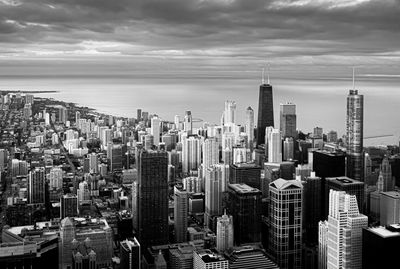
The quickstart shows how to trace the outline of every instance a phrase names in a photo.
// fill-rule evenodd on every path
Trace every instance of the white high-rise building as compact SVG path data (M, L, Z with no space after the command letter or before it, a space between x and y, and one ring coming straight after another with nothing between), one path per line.
M271 133L268 136L268 162L273 163L278 163L282 162L282 147L281 134L279 130L280 129L273 129Z
M234 240L233 225L233 217L230 215L226 215L226 213L220 217L217 218L217 230L216 234L217 238L216 243L216 247L218 251L222 252L228 249L233 247Z
M254 133L254 112L252 108L250 107L249 106L246 110L246 121L245 126L248 142L248 146L251 150L253 149Z
M175 115L174 119L175 129L177 130L181 130L180 116L179 115Z
M195 136L191 136L187 137L184 136L182 139L182 167L183 173L189 174L188 173L192 170L197 170L201 163L201 149L202 141L199 137Z
M88 187L88 183L85 181L83 181L79 183L79 189L77 190L78 198L78 202L80 203L91 200L90 199L90 192Z
M207 226L209 223L210 217L220 215L223 213L222 201L223 195L223 177L222 170L217 166L211 166L206 170L205 179L205 222Z
M151 119L151 134L153 135L154 141L154 145L157 146L159 145L160 141L160 127L161 123L160 118L159 118L156 116Z
M49 179L50 177L50 182L49 187L52 189L61 189L63 184L63 172L61 168L59 167L55 167L50 170Z
M176 187L174 187L174 221L175 237L175 241L178 242L185 242L187 241L187 237L188 207L188 192L185 190L181 190Z
M247 156L247 149L244 147L233 147L233 164L244 163L248 161Z
M235 123L236 113L236 102L227 100L228 101L225 101L224 119L224 124L228 124L230 123L234 124Z
M203 157L203 161L202 165L203 171L203 177L206 173L206 169L210 167L211 165L218 164L219 162L219 149L218 144L216 138L212 137L209 137L204 141L203 146L203 153L202 151Z
M362 229L368 226L368 217L359 213L359 211L356 196L354 195L347 194L343 191L330 190L329 197L329 212L327 224L328 231L326 232L325 224L320 222L319 249L326 250L326 256L322 256L323 252L320 253L319 264L326 264L326 268L330 269L343 268L351 268L358 269L362 267Z

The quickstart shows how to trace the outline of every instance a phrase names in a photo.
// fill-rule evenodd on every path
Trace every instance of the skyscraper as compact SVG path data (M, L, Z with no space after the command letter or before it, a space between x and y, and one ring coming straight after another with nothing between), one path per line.
M174 189L174 219L175 241L178 242L183 242L187 241L187 233L188 211L188 193L186 190L180 189L175 186Z
M396 224L400 223L400 192L390 191L388 192L381 192L380 195L380 224L383 225L387 225Z
M136 214L133 225L138 234L141 245L145 247L164 244L168 243L168 178L167 174L168 166L168 158L166 152L158 151L151 151L141 150L139 154L138 163L138 179L135 193L133 195L134 198L133 202L134 206L133 210Z
M184 174L188 174L191 170L197 170L199 166L201 163L201 144L202 140L197 136L191 136L187 137L183 137L182 142L182 170Z
M287 161L289 160L293 160L294 158L294 142L292 137L286 137L283 143L283 160Z
M268 162L273 163L278 163L282 162L282 144L280 131L277 129L273 129L271 133L269 134L268 149Z
M140 269L141 267L141 256L140 245L136 238L130 238L132 239L127 239L121 242L120 245L120 269Z
M289 137L296 138L297 135L296 130L296 105L291 103L288 103L284 104L280 104L280 130L282 134L282 137L285 138Z
M45 190L46 180L45 169L43 168L35 168L35 170L30 171L28 181L29 198L28 200L30 204L45 203Z
M249 106L246 110L246 121L245 126L248 142L248 144L251 151L253 149L254 133L254 112L252 108L250 107Z
M356 180L364 181L363 172L363 126L363 95L358 95L358 90L350 90L347 99L347 176Z
M192 127L193 129L192 120L192 116L191 111L185 111L184 122L184 131L188 133L188 134L192 134Z
M395 181L393 177L392 172L391 166L387 157L385 157L382 162L381 167L380 165L380 170L382 174L383 178L383 190L384 192L393 191L395 187Z
M142 119L142 110L141 109L137 109L137 122L140 122Z
M300 181L294 180L287 180L280 178L270 183L269 188L270 203L269 208L269 222L270 226L269 235L269 241L268 246L269 252L275 259L278 266L282 269L298 269L302 268L302 264L301 257L302 253L301 249L302 237L302 185Z
M65 194L67 195L63 195L60 199L60 219L63 219L67 217L74 217L78 216L78 197L74 194Z
M354 180L347 177L337 177L335 178L326 178L325 185L325 211L323 217L324 219L329 213L329 194L330 190L343 191L351 195L355 195L358 205L358 210L363 213L365 193L364 188L364 183L360 181Z
M151 135L153 135L154 141L154 145L157 146L159 145L160 141L160 123L161 125L160 119L156 116L155 116L151 118Z
M225 213L225 214L220 217L217 218L217 230L216 234L217 238L216 241L216 248L218 251L222 252L232 247L233 247L234 242L233 221L233 217Z
M236 115L236 102L226 100L228 101L225 101L224 119L224 123L227 124L231 123L233 124L235 123Z
M361 268L362 262L362 229L368 227L368 217L359 213L356 196L348 194L343 191L339 191L331 190L329 194L329 214L327 224L327 229L320 229L320 238L325 238L325 240L320 240L320 249L324 249L326 244L326 257L321 257L322 263L323 265L326 260L326 269L347 268L353 268L357 269Z
M305 243L312 246L317 245L318 241L318 222L322 219L321 212L322 190L322 181L320 177L315 177L315 172L311 172L311 176L305 178L303 185L303 207L304 217L303 224L305 231Z
M212 165L220 163L219 162L219 146L217 140L213 137L209 137L204 141L202 155L203 153L203 161L202 165L203 171L203 175L205 175L207 168L208 168Z
M259 88L259 101L258 110L257 133L257 145L264 144L265 132L265 128L268 126L274 126L274 121L273 100L273 96L272 87L268 79L266 84L263 79L262 83Z
M229 179L230 177L229 182L232 184L239 183L243 183L249 185L249 186L254 188L261 189L261 167L254 163L239 163L237 164L231 164L230 166Z
M205 179L205 224L209 226L211 217L221 215L223 211L222 205L223 187L224 182L223 181L222 169L216 166L211 166L206 170Z
M261 201L262 195L261 191L242 183L242 184L228 184L229 204L229 214L233 215L234 236L235 244L239 245L241 244L248 243L261 242Z

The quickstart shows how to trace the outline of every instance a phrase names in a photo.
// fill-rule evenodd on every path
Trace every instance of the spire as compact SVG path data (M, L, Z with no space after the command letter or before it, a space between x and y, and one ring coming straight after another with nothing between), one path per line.
M352 70L353 68L353 90L355 90L355 68L353 65Z
M264 74L265 72L265 68L262 68L262 84L265 84Z
M270 78L269 73L270 69L269 71L270 67L270 65L271 64L267 63L267 84L270 85Z

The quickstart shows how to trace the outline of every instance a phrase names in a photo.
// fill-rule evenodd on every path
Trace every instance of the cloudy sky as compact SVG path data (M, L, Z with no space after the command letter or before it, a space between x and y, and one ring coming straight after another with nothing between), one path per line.
M400 0L193 0L0 0L0 69L1 73L28 72L49 72L55 69L65 72L87 70L88 66L118 72L126 68L146 70L165 69L243 70L257 68L267 61L276 66L333 66L339 67L355 65L373 69L372 73L398 74L400 63Z

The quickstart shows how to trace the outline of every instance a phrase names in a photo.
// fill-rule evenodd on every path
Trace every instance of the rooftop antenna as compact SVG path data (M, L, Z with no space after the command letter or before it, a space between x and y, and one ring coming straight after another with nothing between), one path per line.
M265 68L262 68L262 84L265 84L264 74L265 72Z
M270 84L270 76L269 75L270 65L271 64L267 63L267 82L269 86Z
M352 70L353 68L353 90L355 90L355 68L353 65Z

